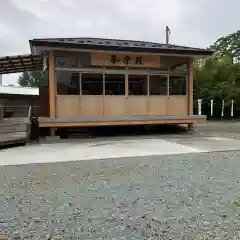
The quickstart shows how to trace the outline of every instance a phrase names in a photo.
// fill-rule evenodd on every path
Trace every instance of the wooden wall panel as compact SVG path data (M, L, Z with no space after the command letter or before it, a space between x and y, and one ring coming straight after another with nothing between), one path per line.
M103 111L104 116L126 116L126 100L125 96L106 96L104 98L104 102Z
M57 117L90 117L113 116L117 116L121 117L128 116L144 115L155 116L187 116L188 114L187 96L131 96L127 97L123 96L93 96L63 95L57 95L56 114Z
M40 87L39 90L39 96L33 101L34 103L32 111L33 111L36 116L48 117L50 116L50 112L49 95L49 87L47 86L43 87Z
M167 106L168 96L149 96L149 106L148 111L149 115L154 116L166 116L167 114Z
M93 96L95 95L90 96L84 95L86 96L81 96L80 101L80 116L85 116L98 117L103 116L103 96Z
M187 96L179 96L175 95L177 96L170 96L168 97L167 106L167 115L170 116L184 116L188 115L187 102Z
M80 114L80 96L76 95L57 95L56 106L56 116L59 117L78 117Z
M128 98L126 100L126 116L143 115L148 115L148 96L128 96Z

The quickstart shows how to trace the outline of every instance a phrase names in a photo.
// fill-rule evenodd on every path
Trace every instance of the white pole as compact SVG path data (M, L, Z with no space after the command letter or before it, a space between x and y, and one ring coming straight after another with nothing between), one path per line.
M202 111L202 99L198 99L198 115L201 115Z
M234 108L234 100L232 100L231 103L231 117L233 117L234 113L233 106Z
M213 114L213 100L211 100L211 114L210 112L212 118Z
M44 72L47 68L47 57L45 53L43 56L43 70Z
M221 117L225 116L224 115L224 98L222 101L222 108Z

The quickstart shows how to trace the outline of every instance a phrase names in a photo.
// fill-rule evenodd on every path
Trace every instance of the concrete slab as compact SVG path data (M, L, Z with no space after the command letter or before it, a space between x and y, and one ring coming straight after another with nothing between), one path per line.
M205 152L217 151L240 150L240 141L228 138L211 137L178 135L173 137L169 136L161 136L166 138L165 139L157 138L152 139L148 137L141 139L138 138L134 139L121 139L113 140L93 139L84 141L84 139L79 140L77 139L69 139L62 141L60 140L54 143L50 143L47 141L44 143L31 145L15 148L7 149L0 151L0 165L11 165L35 163L58 162L85 160L107 159L112 158L135 157L157 155L166 155L181 154Z
M73 141L69 141L69 143L61 143L61 142L50 144L44 144L25 146L17 148L7 149L0 151L0 165L10 165L21 164L38 163L55 162L72 161L83 160L104 159L111 158L134 157L139 156L162 155L190 153L200 152L199 150L190 146L180 144L164 140L165 139L139 139L135 140L111 141L95 141L84 143Z
M221 151L240 150L240 135L238 125L233 124L229 126L231 129L235 129L234 134L229 132L226 126L225 133L219 132L218 127L211 123L206 125L206 129L202 126L192 133L184 134L170 134L144 135L109 137L104 136L95 138L62 139L55 141L40 141L40 144L33 144L16 148L0 150L0 165L11 165L35 163L62 162L84 160L106 159L113 158L136 157L156 155L167 155L182 154L217 151Z

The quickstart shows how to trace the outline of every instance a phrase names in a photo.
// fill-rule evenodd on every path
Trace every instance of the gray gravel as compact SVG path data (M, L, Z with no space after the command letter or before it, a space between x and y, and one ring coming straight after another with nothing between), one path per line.
M2 197L0 207L0 231L8 233L10 239L127 239L240 239L235 237L240 235L240 152L217 152L213 153L145 157L60 163L6 166L0 168L0 192Z
M218 122L208 122L208 124L197 124L195 127L195 135L197 135L200 133L204 133L205 135L223 137L227 137L235 139L240 139L240 122L233 122L229 121L225 122L224 121L220 121Z

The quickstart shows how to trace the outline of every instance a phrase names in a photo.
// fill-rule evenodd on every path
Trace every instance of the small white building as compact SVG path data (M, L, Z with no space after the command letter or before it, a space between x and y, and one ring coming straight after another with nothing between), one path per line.
M39 88L35 88L16 86L6 86L0 85L0 107L1 111L0 118L3 117L23 117L27 116L29 106L33 105L33 101L39 94ZM0 81L1 84L3 82L1 81Z

